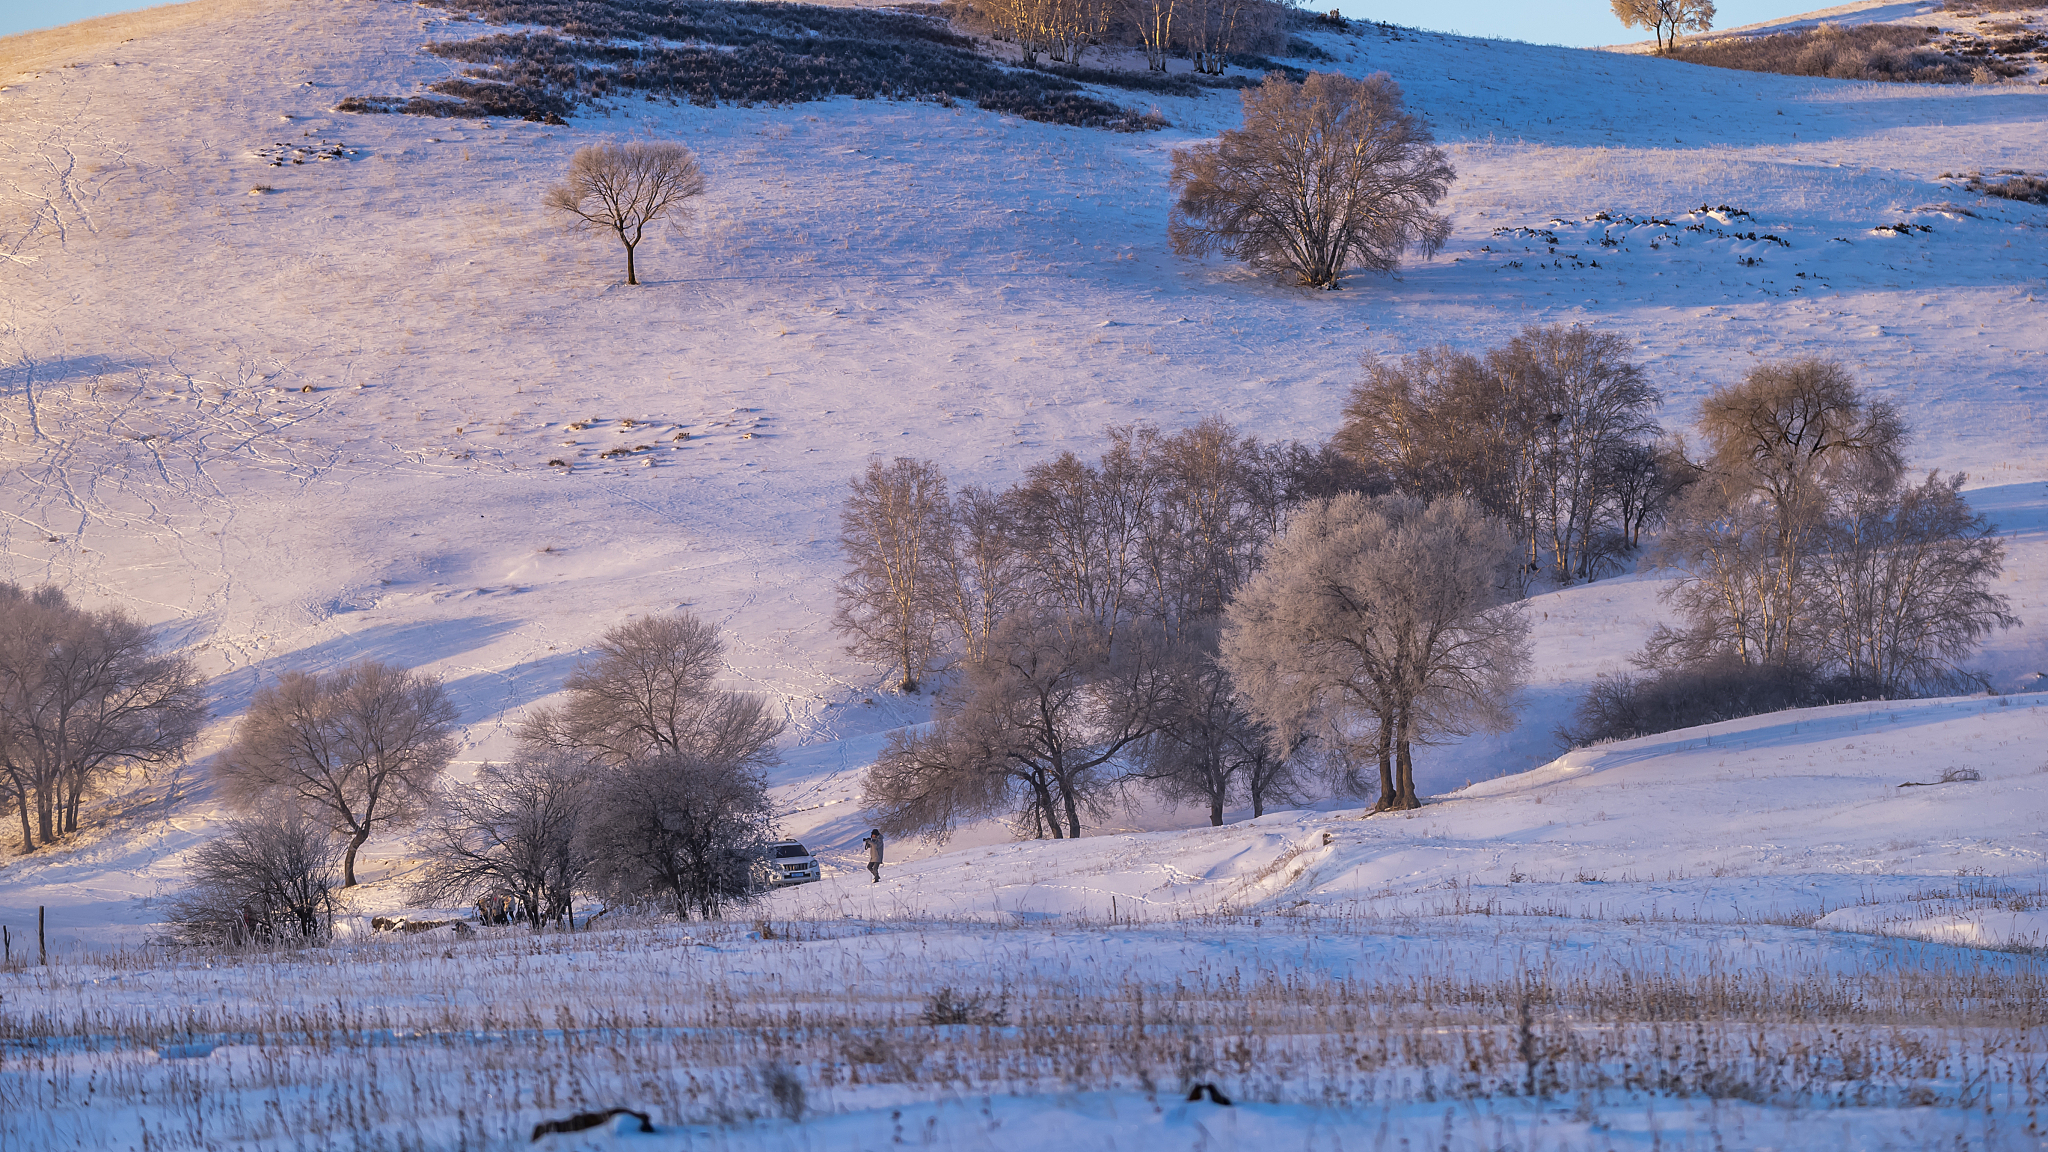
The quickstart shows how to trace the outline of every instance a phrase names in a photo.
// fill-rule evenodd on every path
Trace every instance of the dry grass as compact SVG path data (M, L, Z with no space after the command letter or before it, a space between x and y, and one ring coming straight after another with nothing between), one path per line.
M1747 71L1865 81L1956 84L1972 82L1982 69L1999 76L2019 75L2026 68L1992 55L1966 57L1950 54L1934 44L1934 34L1928 29L1896 25L1823 26L1767 35L1731 37L1683 43L1674 53L1675 58L1691 63Z
M195 0L189 3L170 4L74 22L60 27L0 37L0 60L6 63L0 79L74 63L86 55L112 50L128 41L241 14L289 7L285 0Z
M268 1141L321 1147L512 1146L539 1116L630 1102L673 1122L721 1123L791 1113L797 1089L760 1069L798 1069L813 1112L913 1097L1119 1089L1153 1092L1199 1080L1223 1081L1239 1099L1348 1107L1566 1096L1640 1108L1649 1099L1737 1100L1792 1110L1931 1105L2021 1111L2048 1094L2048 981L2024 959L1972 971L1902 965L1845 975L1818 967L1600 963L1479 973L1419 943L1382 968L1332 973L1275 960L1303 942L1342 938L1334 924L1266 917L1266 927L1224 918L1118 931L1063 923L1057 932L950 924L776 923L772 940L742 940L740 928L635 927L574 935L503 932L451 947L414 940L273 954L135 952L0 975L0 1106L24 1147L57 1146L81 1126L106 1141L131 1139L136 1115L148 1121L151 1149L232 1148ZM1164 969L1144 958L1180 952Z

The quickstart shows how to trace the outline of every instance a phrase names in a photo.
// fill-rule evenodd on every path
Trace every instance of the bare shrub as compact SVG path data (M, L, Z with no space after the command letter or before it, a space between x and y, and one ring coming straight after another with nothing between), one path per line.
M801 1122L808 1106L807 1095L804 1083L798 1074L781 1062L771 1061L760 1069L760 1078L778 1113L791 1123Z
M1880 686L1843 677L1821 677L1802 666L1764 666L1721 657L1659 670L1601 676L1590 687L1559 736L1573 746L1633 738L1783 710L1877 698Z
M2024 67L1996 57L1964 57L1950 54L1933 45L1934 31L1916 26L1883 24L1845 26L1824 24L1817 27L1759 36L1744 36L1694 42L1672 49L1675 58L1694 64L1748 71L1866 81L1957 84L1971 82L1976 69L1985 67L2000 75L2017 75Z
M957 993L951 986L938 989L927 999L920 1015L921 1022L933 1026L962 1025L1005 1026L1008 1021L1007 997L997 999L986 993Z
M1684 31L1703 32L1711 29L1716 10L1712 0L1611 0L1611 10L1624 26L1652 30L1661 53L1675 47L1678 35Z
M1977 177L1972 179L1965 185L1972 191L1991 196L2032 204L2048 205L2048 177L2014 174L1994 183Z
M511 895L518 903L522 918L537 932L548 923L572 920L574 892L590 873L590 854L582 839L588 824L593 766L572 754L539 750L523 754L508 764L482 766L473 785L447 787L427 832L426 865L414 886L414 898L433 903L467 899L494 892Z
M155 632L120 610L89 612L72 605L60 589L48 586L31 591L0 581L0 778L18 815L24 853L78 831L82 800L114 771L180 762L207 714L200 678L188 658L161 653Z
M1405 109L1399 87L1384 72L1361 80L1330 73L1313 73L1301 84L1276 76L1243 93L1244 127L1223 132L1216 141L1176 149L1170 181L1176 196L1168 231L1176 252L1195 257L1218 251L1270 272L1293 274L1303 286L1333 290L1349 265L1390 273L1411 247L1431 257L1449 237L1449 220L1429 210L1446 194L1456 174L1421 118Z
M181 939L192 944L217 945L315 943L329 936L334 902L336 849L331 836L320 823L294 811L282 816L248 817L228 822L222 835L194 850L188 869L190 886L171 900L165 916Z
M633 141L622 144L607 143L582 146L573 155L565 181L548 189L542 200L547 207L573 216L584 228L615 233L626 251L626 284L637 285L633 255L649 223L680 214L688 200L702 194L707 184L690 149L672 141Z
M213 769L228 796L245 810L283 798L324 819L348 839L342 859L344 887L356 885L354 867L357 851L379 828L415 816L456 748L453 728L459 716L438 678L367 660L327 675L287 672L276 685L258 690L230 746Z

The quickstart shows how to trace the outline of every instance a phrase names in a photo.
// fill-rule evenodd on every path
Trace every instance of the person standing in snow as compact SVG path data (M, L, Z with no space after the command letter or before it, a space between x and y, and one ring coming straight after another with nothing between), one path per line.
M871 883L879 883L879 874L883 859L883 837L878 829L873 829L868 837L862 842L867 851L868 859L867 866L872 878Z

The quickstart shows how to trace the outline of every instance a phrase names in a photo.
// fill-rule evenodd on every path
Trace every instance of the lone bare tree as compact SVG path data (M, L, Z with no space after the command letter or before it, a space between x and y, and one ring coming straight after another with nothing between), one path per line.
M1363 79L1316 72L1301 84L1270 74L1261 87L1243 91L1244 127L1223 132L1216 141L1176 149L1170 183L1178 198L1170 214L1169 237L1177 253L1200 256L1216 250L1270 272L1292 272L1307 288L1334 289L1349 264L1391 273L1410 247L1432 256L1449 237L1449 220L1429 210L1447 193L1456 173L1421 118L1405 109L1399 86L1383 72Z
M690 149L671 140L620 143L586 145L574 152L567 177L544 193L543 205L575 217L581 227L615 233L626 250L627 285L637 285L634 254L648 224L681 211L687 201L705 191L706 182Z
M72 605L60 590L49 586L32 592L0 582L0 783L10 792L19 816L23 852L77 831L81 801L105 774L127 766L164 764L181 758L207 714L200 679L188 659L159 652L156 634L139 621L119 611L89 612Z
M342 859L344 888L357 884L354 866L358 850L380 827L418 814L430 788L456 750L454 726L459 716L437 677L366 660L325 676L293 671L257 693L216 771L229 797L246 809L281 796L329 821L336 832L349 838Z
M565 703L531 712L521 729L521 740L531 747L573 751L613 767L653 757L681 757L736 768L764 768L776 762L773 744L783 728L758 696L716 688L715 680L723 668L724 644L714 626L688 613L642 617L606 631L593 653L564 681Z
M1659 53L1670 52L1680 31L1704 32L1710 30L1716 13L1713 0L1611 0L1612 11L1624 26L1641 28L1652 31L1657 40Z

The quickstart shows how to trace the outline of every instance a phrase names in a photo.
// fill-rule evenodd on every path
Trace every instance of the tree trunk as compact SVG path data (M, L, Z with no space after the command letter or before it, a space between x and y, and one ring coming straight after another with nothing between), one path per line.
M1375 807L1375 811L1385 811L1394 807L1396 794L1392 763L1392 744L1393 722L1391 714L1383 713L1380 717L1380 728L1377 745L1377 762L1380 781L1380 795Z
M21 824L22 842L22 853L34 851L37 843L33 836L29 818L29 805L26 791L16 788L17 806Z
M1210 816L1212 827L1221 827L1224 822L1224 798L1219 792L1211 795L1210 810ZM1255 815L1262 814L1256 812L1258 804L1255 799Z
M1421 807L1415 792L1412 763L1411 723L1405 707L1401 712L1396 735L1396 773L1398 789L1397 807L1407 811Z
M1079 823L1077 803L1073 790L1062 784L1061 793L1067 820L1069 838L1079 838Z
M625 246L627 265L627 285L637 285L634 260L634 245L630 242L624 242Z
M357 853L360 847L366 842L369 835L369 829L366 825L353 835L345 851L343 863L344 875L343 888L357 886L357 881L354 868Z
M49 789L38 787L36 796L37 816L37 828L40 842L46 845L52 843L56 839L54 819L53 800Z

